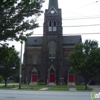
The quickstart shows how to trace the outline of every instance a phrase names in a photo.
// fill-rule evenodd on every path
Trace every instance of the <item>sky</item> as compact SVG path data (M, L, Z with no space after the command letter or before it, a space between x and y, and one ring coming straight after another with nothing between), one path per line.
M95 40L98 41L99 45L100 48L100 0L58 0L58 5L60 9L61 7L62 11L62 21L63 31L63 35L81 35L82 37L82 42L83 42L87 39ZM43 35L43 27L40 27L34 30L34 34L31 36L37 36L39 34ZM44 13L42 13L42 15L37 19L37 23L38 22L40 26L43 26L44 18ZM21 47L19 42L15 43L17 42L10 42L10 45L15 44L15 46L16 50L20 52ZM45 0L45 3L43 5L42 10L45 11L45 9L48 9L48 4L49 0ZM24 45L23 47L23 53L24 51Z

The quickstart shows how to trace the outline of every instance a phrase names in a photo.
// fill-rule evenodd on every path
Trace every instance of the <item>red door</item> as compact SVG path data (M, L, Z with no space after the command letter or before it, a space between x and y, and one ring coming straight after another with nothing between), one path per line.
M37 74L32 74L32 82L37 82Z
M74 82L74 75L70 74L68 77L69 81L68 79L68 82Z
M50 74L50 82L55 82L55 74Z

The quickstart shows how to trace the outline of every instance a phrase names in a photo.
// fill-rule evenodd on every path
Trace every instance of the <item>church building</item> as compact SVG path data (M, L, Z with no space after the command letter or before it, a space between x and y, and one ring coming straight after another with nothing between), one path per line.
M60 8L59 10L58 4L58 0L49 0L49 2L48 9L45 10L44 17L43 32L43 36L32 37L28 37L27 41L25 44L24 62L25 66L23 71L22 80L24 81L27 79L30 85L31 83L36 83L40 81L45 83L48 84L52 83L56 84L60 84L61 82L66 84L68 81L68 71L70 67L70 66L66 59L69 53L74 50L75 43L76 44L82 42L81 40L81 36L80 35L76 36L64 36L62 30L63 32L62 21L62 13Z

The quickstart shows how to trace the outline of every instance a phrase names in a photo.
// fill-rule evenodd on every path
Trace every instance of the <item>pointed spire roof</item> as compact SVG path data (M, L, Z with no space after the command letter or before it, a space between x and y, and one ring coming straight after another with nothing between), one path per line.
M53 6L57 11L58 8L58 0L49 0L49 9Z

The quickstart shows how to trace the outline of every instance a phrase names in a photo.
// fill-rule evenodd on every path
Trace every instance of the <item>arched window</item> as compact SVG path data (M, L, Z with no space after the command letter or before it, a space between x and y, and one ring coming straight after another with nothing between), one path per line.
M53 22L49 21L49 25L51 28L52 24L52 23Z
M52 21L49 21L48 26L48 31L52 31Z
M48 24L48 29L49 33L51 31L57 31L57 23L54 19L54 21L49 21Z
M37 55L33 55L33 65L36 65L38 62L38 56Z
M51 57L55 58L56 54L56 43L53 41L52 40L49 44L49 58L53 58Z
M55 21L53 21L53 31L57 31L57 22Z

